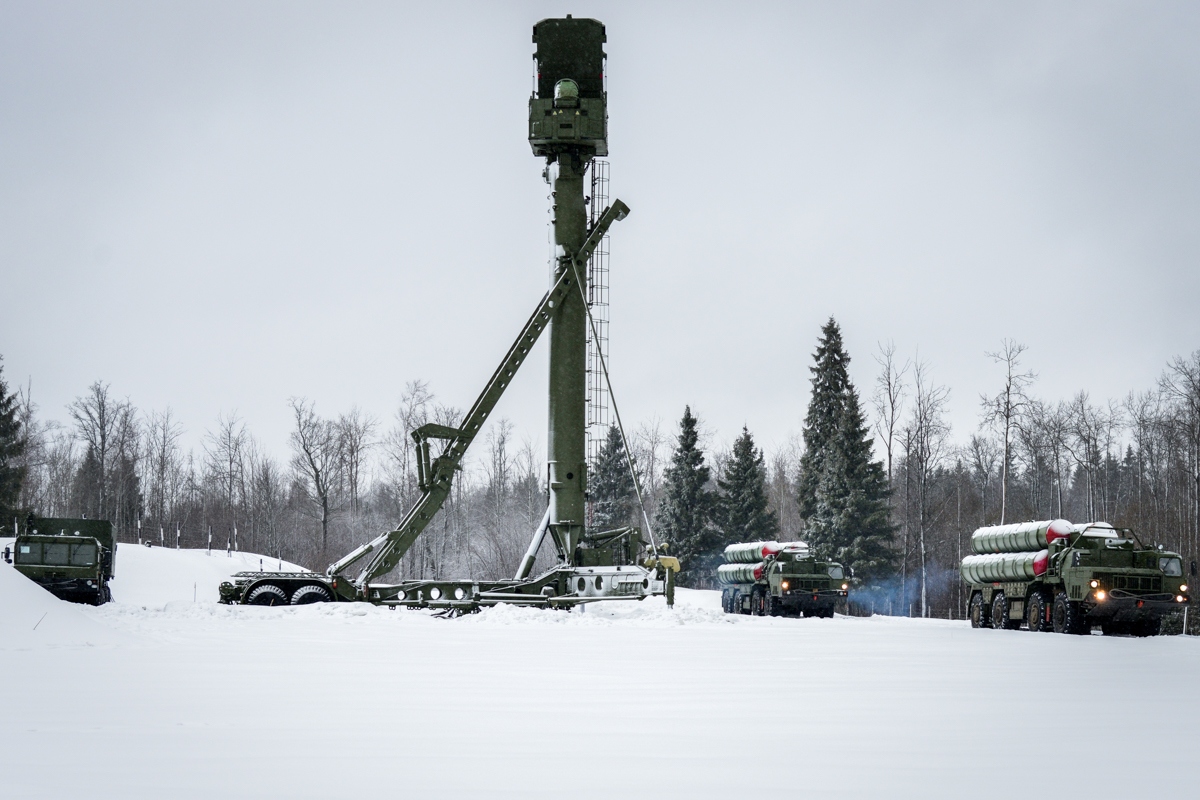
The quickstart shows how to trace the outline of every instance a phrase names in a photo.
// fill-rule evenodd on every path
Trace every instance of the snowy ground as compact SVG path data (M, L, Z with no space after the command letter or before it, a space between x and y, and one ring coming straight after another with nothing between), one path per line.
M98 609L63 604L0 563L0 672L4 687L0 729L0 796L7 798L86 796L94 798L327 798L346 792L404 797L431 791L464 798L750 797L775 795L868 798L1012 797L1014 790L1083 797L1186 797L1200 734L1181 719L1200 702L1200 638L1166 637L1147 640L972 630L961 622L888 618L804 620L724 616L714 593L682 591L674 612L658 601L592 608L583 614L501 607L456 621L350 603L278 609L216 605L216 584L232 571L258 566L258 558L121 546L113 603Z

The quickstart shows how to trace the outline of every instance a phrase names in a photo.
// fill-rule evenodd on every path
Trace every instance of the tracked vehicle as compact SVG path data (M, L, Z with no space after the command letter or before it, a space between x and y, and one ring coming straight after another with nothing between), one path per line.
M1107 635L1157 636L1164 616L1181 613L1189 599L1189 588L1179 554L1145 546L1130 529L1116 529L1106 523L1072 524L1064 519L979 528L972 536L972 554L963 559L960 572L969 589L970 624L975 628L1021 629L1085 635L1096 625Z
M601 212L596 208L596 157L607 155L607 94L604 81L606 32L600 21L568 17L540 21L533 28L536 89L529 101L527 136L534 155L546 161L542 175L551 188L553 258L549 288L476 401L456 428L428 423L413 432L420 497L395 528L356 549L320 573L241 573L219 587L222 602L270 605L353 600L405 607L468 611L499 602L564 608L584 603L664 595L672 603L674 575L680 563L659 550L643 510L646 531L632 527L597 532L587 528L588 341L602 341L591 308L588 265L614 222L624 219L630 209L618 199ZM543 331L549 328L547 510L514 577L506 581L412 580L384 584L380 579L392 571L441 507L469 447ZM557 565L539 576L530 577L537 553L548 537L557 553ZM612 411L624 435L601 350L596 364L612 401ZM585 194L585 179L591 177L592 194Z
M5 548L5 560L13 564L16 570L63 600L100 606L112 599L108 583L114 576L116 546L111 523L101 520L62 518L46 518L30 515L18 532L11 549Z
M722 587L722 607L725 612L761 616L832 617L837 603L847 598L849 587L842 564L815 559L804 542L768 542L732 543L723 553L726 563L719 566L717 578Z

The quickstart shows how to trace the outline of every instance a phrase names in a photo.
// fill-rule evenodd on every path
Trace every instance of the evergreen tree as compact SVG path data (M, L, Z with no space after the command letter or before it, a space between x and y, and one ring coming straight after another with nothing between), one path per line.
M677 446L664 475L663 495L656 517L656 531L661 538L670 544L671 552L680 558L682 570L679 576L680 583L686 586L709 585L715 578L715 569L720 560L720 537L712 525L713 496L709 488L710 470L698 445L698 423L688 406L681 420Z
M744 426L742 435L735 441L730 459L724 475L718 482L720 497L718 501L718 514L723 544L772 539L778 536L779 526L775 513L768 508L764 454L755 448L751 433Z
M17 513L17 505L25 472L21 460L26 444L18 414L17 401L15 395L9 393L3 374L2 356L0 359L0 525L11 525L11 520Z
M854 569L856 577L868 583L889 573L894 558L889 547L893 535L887 508L888 489L882 463L872 460L872 442L856 389L848 378L849 357L844 348L840 330L832 316L823 328L811 371L813 390L803 433L805 452L801 460L798 487L799 512L806 525L806 537L815 550Z
M597 531L609 530L629 525L636 505L636 493L633 478L630 472L619 428L614 425L609 428L606 440L602 445L598 454L594 474L589 480L589 489L592 501L592 527Z

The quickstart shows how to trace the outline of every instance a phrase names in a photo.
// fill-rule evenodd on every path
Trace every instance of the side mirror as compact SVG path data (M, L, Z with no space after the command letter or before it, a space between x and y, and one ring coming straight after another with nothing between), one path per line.
M1192 577L1197 577L1197 561L1192 559L1190 566L1190 573ZM7 547L6 552L7 554Z
M3 558L5 562L11 564L12 562L11 550L9 546L5 546L3 553ZM1195 562L1193 562L1193 573L1194 575Z

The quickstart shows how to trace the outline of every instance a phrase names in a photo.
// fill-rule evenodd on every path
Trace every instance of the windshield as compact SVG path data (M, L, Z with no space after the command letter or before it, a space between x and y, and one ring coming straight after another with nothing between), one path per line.
M96 564L97 549L95 544L91 543L71 544L70 562L72 566L92 566Z
M1178 577L1182 575L1182 568L1181 559L1173 557L1164 557L1159 559L1159 566L1163 573L1168 576Z
M22 543L17 546L16 557L16 563L33 564L41 563L41 556L42 546L40 542L34 542L32 543Z
M69 544L65 542L59 543L60 542L50 543L43 543L42 563L47 565L64 566L68 565Z
M827 573L831 579L840 580L844 579L843 569L840 565L832 565L827 568Z

